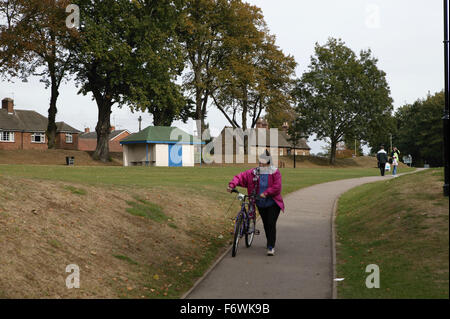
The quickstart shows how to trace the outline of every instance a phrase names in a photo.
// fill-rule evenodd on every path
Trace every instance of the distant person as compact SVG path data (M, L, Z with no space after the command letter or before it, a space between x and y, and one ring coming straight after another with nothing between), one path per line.
M272 158L267 150L259 156L259 167L242 172L234 177L229 183L227 190L229 193L238 186L247 188L249 196L256 187L256 193L258 196L256 200L256 205L263 222L267 243L267 256L273 256L275 252L276 232L276 225L280 212L284 210L284 203L281 194L282 184L280 171L276 167L272 166Z
M384 176L385 174L385 168L386 164L388 161L388 157L387 153L384 149L384 145L381 145L380 149L377 154L377 156L378 166L380 170L381 176Z
M395 178L397 175L397 168L399 164L400 152L396 147L394 147L392 153L391 152L392 163L393 169L392 174Z

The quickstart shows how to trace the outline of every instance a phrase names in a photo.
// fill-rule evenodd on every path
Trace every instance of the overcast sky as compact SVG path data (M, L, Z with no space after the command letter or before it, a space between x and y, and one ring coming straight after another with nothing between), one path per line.
M358 53L362 49L371 48L374 55L379 61L378 67L386 72L395 108L407 103L411 103L417 99L425 97L428 92L434 93L443 89L443 24L442 1L436 0L338 0L248 0L248 2L261 8L271 33L276 35L278 46L287 54L293 55L298 64L296 71L298 78L305 71L314 52L314 43L324 44L328 37L340 38L353 50ZM86 127L95 128L98 113L96 105L90 96L77 95L77 90L72 82L62 85L58 102L57 121L63 121L80 130ZM38 79L30 78L28 83L23 83L19 80L14 83L0 82L0 99L7 97L15 98L15 108L34 110L46 116L48 110L50 93ZM120 109L114 106L111 123L118 128L125 128L133 132L138 130L138 116L142 115L144 127L152 124L152 117L147 113L130 113L128 108ZM212 136L216 136L228 123L222 114L210 107L207 120L210 124ZM174 125L192 133L194 129L194 122L190 121L186 124L176 121ZM315 142L310 137L309 144L313 153L320 152L324 142Z

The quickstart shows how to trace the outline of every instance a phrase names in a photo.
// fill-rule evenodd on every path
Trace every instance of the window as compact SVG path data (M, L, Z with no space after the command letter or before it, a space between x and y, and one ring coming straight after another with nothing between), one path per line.
M73 137L71 133L66 133L66 143L73 143Z
M2 131L4 132L0 132L0 142L14 142L14 132L8 132Z
M34 143L45 143L45 134L43 133L35 133L31 135L31 142Z

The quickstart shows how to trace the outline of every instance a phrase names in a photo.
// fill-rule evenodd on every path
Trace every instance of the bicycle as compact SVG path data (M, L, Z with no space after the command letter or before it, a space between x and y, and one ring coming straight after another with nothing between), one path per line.
M240 239L245 235L245 242L247 249L251 246L255 234L259 236L259 230L256 230L256 216L255 201L256 197L255 190L251 196L240 193L235 189L230 192L234 193L238 193L238 198L241 202L241 209L237 215L235 219L235 223L233 243L232 252L232 257L236 256L237 251Z

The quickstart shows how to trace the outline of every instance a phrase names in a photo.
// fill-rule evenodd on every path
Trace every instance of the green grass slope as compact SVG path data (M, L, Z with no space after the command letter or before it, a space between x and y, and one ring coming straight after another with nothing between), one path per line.
M443 169L429 169L421 172L358 187L346 193L340 198L336 220L337 242L337 277L345 280L338 282L338 298L449 298L449 198L442 195L443 177ZM367 288L365 282L370 273L365 273L366 265L377 264L380 271L380 288Z

